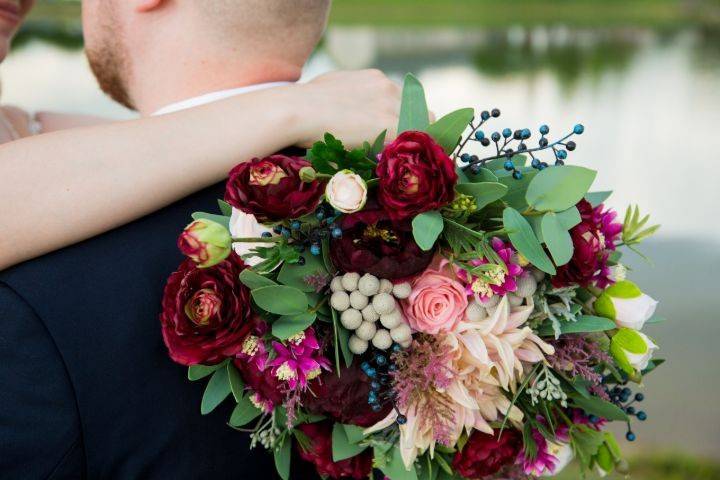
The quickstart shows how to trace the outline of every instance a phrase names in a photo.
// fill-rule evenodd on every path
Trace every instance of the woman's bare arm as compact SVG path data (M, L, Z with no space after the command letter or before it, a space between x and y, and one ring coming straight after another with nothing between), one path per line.
M99 234L145 215L224 178L234 164L254 157L268 155L291 145L307 145L320 138L325 131L332 131L349 145L358 145L387 128L392 139L399 109L399 88L377 71L330 73L309 83L255 92L169 115L50 133L13 142L0 147L0 269Z

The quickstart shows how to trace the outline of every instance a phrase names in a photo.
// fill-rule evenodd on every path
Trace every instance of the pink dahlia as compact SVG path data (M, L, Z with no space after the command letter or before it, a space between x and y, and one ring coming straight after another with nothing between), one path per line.
M594 284L600 288L604 288L613 283L611 279L611 271L608 264L610 253L616 249L616 244L624 226L615 220L618 213L610 209L606 210L602 204L593 208L589 202L582 200L576 205L581 215L581 222L570 231L574 247L573 257L568 264L558 267L556 275L552 278L552 282L555 287L561 287L573 284L584 286Z
M503 295L517 290L517 279L523 272L522 267L512 260L516 252L509 243L505 243L501 239L494 237L491 242L492 247L505 264L507 269L499 268L485 272L483 277L473 275L463 269L458 271L457 276L464 282L467 295L474 296L481 301L485 301L494 295ZM472 266L476 267L490 263L486 258L481 259L474 259L469 262Z

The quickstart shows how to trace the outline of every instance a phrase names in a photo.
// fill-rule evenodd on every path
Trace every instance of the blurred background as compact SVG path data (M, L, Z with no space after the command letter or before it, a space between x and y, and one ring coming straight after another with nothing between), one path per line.
M628 253L631 276L651 295L663 301L659 314L669 319L648 331L661 345L660 357L670 360L647 379L643 390L648 421L632 426L639 439L633 444L622 441L632 460L633 478L667 480L720 479L720 334L720 218L720 191L716 173L720 150L720 0L336 0L330 26L323 43L306 67L306 79L333 69L380 68L399 81L406 72L414 72L426 86L430 106L438 116L460 107L500 108L504 114L487 129L532 128L546 122L557 135L581 121L587 128L569 161L600 170L594 190L616 189L608 204L623 212L628 204L637 204L664 228L642 248L654 263ZM34 110L56 110L128 118L134 115L102 96L83 57L78 1L40 1L0 70L3 102ZM565 479L579 478L575 472L567 472Z

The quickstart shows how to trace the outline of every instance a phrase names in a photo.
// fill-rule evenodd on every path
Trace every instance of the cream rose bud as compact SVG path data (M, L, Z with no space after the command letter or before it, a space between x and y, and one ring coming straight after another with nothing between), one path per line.
M654 352L658 350L659 348L648 336L641 332L636 332L645 343L647 348L644 353L633 353L629 351L625 352L629 364L638 371L642 371L648 367L649 363L653 356Z
M267 232L272 232L272 230L259 223L256 219L254 215L243 212L233 207L229 224L229 230L233 238L258 238ZM238 256L242 256L247 254L257 247L268 246L264 243L258 243L236 242L233 245L233 249ZM254 256L244 259L245 263L250 266L255 266L264 260L261 257Z
M362 209L365 205L367 198L368 187L365 181L360 176L349 170L342 170L335 174L329 181L326 187L326 200L337 210L344 213L353 213Z
M641 330L647 320L651 318L655 312L658 302L641 291L638 286L629 281L625 280L616 283L604 291L595 302L594 306L597 314L614 320L619 327L624 327L636 330Z

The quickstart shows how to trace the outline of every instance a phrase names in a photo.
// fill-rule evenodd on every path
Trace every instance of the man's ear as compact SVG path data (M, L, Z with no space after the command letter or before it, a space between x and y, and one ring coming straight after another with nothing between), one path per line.
M144 13L153 11L162 6L165 2L165 0L135 0L135 10L140 13Z

